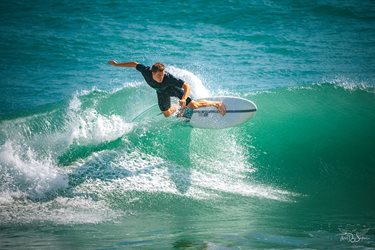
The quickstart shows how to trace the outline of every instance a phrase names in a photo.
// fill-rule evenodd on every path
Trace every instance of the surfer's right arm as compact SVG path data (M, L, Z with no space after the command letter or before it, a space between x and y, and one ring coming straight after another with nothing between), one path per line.
M122 67L127 67L134 68L140 63L133 61L129 62L125 62L119 63L118 62L114 60L110 60L109 62L108 60L108 64L115 66Z

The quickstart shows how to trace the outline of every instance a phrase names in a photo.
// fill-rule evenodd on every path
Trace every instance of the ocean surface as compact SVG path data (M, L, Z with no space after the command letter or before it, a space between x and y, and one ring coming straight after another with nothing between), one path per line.
M375 1L347 1L266 1L123 1L119 0L67 1L19 1L0 1L0 249L375 249ZM156 94L144 81L140 73L133 69L113 67L106 63L111 59L122 61L137 61L149 66L158 61L163 62L170 73L190 83L195 98L223 95L240 97L256 102L258 109L256 115L244 125L223 130L194 129L172 118L156 120L149 112L138 115L157 102Z

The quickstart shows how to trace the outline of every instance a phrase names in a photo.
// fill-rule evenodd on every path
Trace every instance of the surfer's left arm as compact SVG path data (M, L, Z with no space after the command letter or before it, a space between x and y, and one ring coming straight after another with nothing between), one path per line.
M179 103L181 107L185 107L186 105L186 99L189 97L190 93L190 85L186 82L185 81L183 85L182 86L183 91L184 89L184 93L182 97L179 102Z

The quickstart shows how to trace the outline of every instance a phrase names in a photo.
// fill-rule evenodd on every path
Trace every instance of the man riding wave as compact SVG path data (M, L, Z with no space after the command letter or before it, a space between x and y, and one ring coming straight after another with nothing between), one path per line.
M123 67L136 68L143 76L145 80L149 86L156 90L158 100L158 104L160 109L165 117L169 117L176 112L176 107L171 106L171 97L175 97L179 98L179 104L183 110L184 108L192 109L191 110L204 107L215 107L221 115L225 115L226 111L223 102L218 101L214 101L200 100L196 101L189 97L190 93L190 85L186 82L182 80L175 77L169 73L164 71L164 65L159 62L155 63L151 68L137 62L132 61L128 62L119 63L114 60L110 60L108 63L114 66Z

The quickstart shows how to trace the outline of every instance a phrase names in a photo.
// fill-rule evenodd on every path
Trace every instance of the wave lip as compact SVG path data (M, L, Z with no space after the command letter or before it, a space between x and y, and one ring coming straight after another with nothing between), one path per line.
M318 86L323 85L331 85L335 87L340 87L346 90L352 90L350 91L358 90L362 90L371 93L375 93L375 84L370 83L365 81L358 81L351 79L343 77L336 77L333 79L325 79L323 83L319 83L313 84Z

